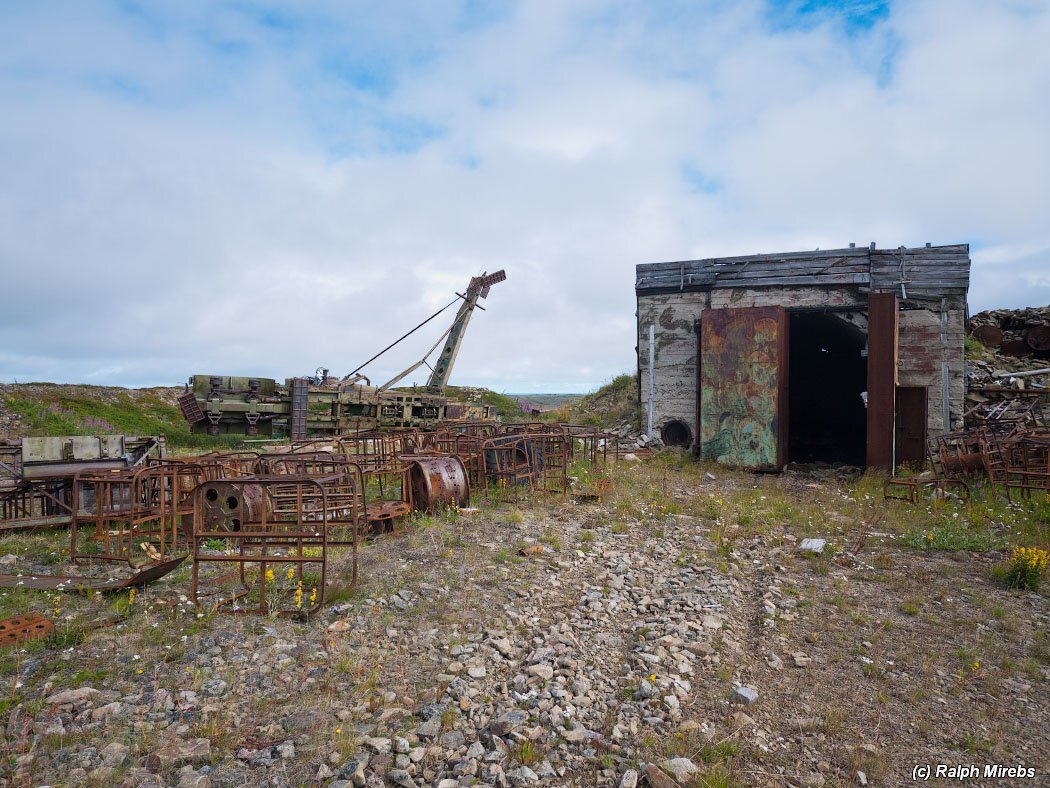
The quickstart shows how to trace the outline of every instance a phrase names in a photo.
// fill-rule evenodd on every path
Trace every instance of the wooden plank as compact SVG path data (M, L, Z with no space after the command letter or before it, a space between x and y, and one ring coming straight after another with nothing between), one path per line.
M844 285L868 285L871 278L866 274L848 274L840 276L828 275L817 276L777 277L752 280L730 279L720 279L714 284L715 289L727 289L733 287L795 287L815 285L825 286Z

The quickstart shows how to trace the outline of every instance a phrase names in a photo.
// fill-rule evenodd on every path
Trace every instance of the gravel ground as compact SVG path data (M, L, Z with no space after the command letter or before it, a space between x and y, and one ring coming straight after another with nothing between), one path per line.
M129 606L126 595L60 598L24 591L0 592L5 615L35 608L58 618L60 637L0 653L5 756L0 785L175 786L308 785L367 786L898 785L910 780L913 766L936 763L1025 765L1048 780L1050 744L1050 620L1045 593L1005 591L991 577L1001 552L918 551L904 546L894 523L835 474L752 476L656 459L616 468L614 493L602 504L580 505L561 499L484 507L471 517L425 518L362 551L363 582L309 621L200 613L188 603L187 567L141 591ZM15 570L37 567L62 536L5 536L0 551ZM829 540L820 556L797 549L804 536Z

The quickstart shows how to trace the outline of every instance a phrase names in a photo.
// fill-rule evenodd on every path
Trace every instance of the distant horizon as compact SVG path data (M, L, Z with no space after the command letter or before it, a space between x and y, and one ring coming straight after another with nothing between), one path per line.
M177 388L185 386L185 383L128 385L115 383L79 382L36 380L7 380L0 381L0 385L44 385L67 386L85 386L101 388L127 389L132 390L160 388ZM504 396L513 397L581 397L598 389L610 382L608 380L583 391L553 391L545 390L513 392L474 383L449 383L450 387L457 388L482 388ZM409 388L409 386L399 386L398 388ZM277 381L283 382L283 378Z

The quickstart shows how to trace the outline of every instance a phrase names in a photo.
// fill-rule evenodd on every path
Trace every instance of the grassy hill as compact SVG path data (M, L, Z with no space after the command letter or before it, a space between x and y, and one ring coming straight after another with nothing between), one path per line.
M176 403L177 396L183 392L183 387L158 387L145 389L42 383L0 385L0 438L13 438L25 436L42 436L104 434L163 435L171 448L225 448L237 443L238 439L192 434Z
M627 423L635 427L639 426L639 416L637 400L637 375L621 374L595 391L550 412L549 419L566 422L598 425L604 427L614 427Z

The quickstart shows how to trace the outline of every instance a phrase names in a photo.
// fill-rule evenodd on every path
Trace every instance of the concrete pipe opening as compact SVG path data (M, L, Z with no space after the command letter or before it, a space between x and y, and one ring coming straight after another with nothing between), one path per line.
M692 443L692 434L689 426L680 420L673 420L666 423L661 429L661 438L665 446L676 447L689 447Z

